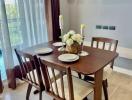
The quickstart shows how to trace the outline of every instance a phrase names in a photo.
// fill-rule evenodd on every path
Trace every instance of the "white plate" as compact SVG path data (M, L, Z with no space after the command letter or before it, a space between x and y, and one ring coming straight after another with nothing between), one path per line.
M51 48L42 48L35 50L35 53L40 54L45 54L50 53L54 50Z
M64 46L66 44L62 42L56 42L52 44L54 45L52 46Z
M75 61L79 59L79 56L74 54L63 54L59 56L58 55L58 59L61 61L66 62L71 62Z

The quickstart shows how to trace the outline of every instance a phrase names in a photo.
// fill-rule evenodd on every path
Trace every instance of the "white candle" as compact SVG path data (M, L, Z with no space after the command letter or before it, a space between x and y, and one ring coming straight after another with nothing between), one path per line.
M61 14L59 17L59 24L61 31L63 28L63 16Z
M82 36L84 31L85 25L85 24L81 24L81 30L80 28L81 34Z

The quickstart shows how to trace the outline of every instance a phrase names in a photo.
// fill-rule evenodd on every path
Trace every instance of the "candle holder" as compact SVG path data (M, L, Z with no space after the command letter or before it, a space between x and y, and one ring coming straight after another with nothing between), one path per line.
M65 51L65 48L63 44L62 46L58 48L58 51ZM62 33L63 33L63 29L59 29L61 30L61 35L59 38L60 38L62 43L63 43L63 37L62 39L63 34Z
M85 56L89 55L89 53L83 50L84 44L85 35L84 37L83 35L83 40L81 46L81 51L79 52L79 56Z

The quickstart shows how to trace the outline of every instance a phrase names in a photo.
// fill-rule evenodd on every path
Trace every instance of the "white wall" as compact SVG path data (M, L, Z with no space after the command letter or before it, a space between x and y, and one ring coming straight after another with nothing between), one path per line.
M119 46L121 46L127 48L131 48L132 50L132 10L131 12L132 6L132 0L59 0L61 1L61 5L67 5L65 6L61 6L61 11L65 18L65 22L67 26L65 26L65 27L68 32L68 29L73 29L78 32L80 31L80 24L83 23L87 25L86 29L85 30L86 40L90 41L93 36L100 36L118 39L119 41ZM131 61L126 59L127 58L119 58L116 64L122 66L120 67L125 67L129 69L132 69L132 59ZM102 30L96 29L96 25L109 25L116 26L116 30L115 31L109 30Z
M132 30L131 32L132 26L132 12L130 11L132 8L132 0L60 0L61 2L61 11L64 16L66 19L65 23L68 25L68 28L66 27L64 28L68 29L70 25L70 30L71 29L75 29L73 30L79 31L79 28L81 23L85 23L87 26L86 31L86 35L88 39L91 39L92 36L102 36L114 38L118 39L121 42L119 42L121 46L132 48L132 41L128 41L129 39L131 40L132 34ZM116 30L114 31L99 30L95 29L96 25L112 25L116 26ZM67 23L68 22L69 22L71 23ZM67 24L71 24L69 25ZM126 42L127 41L127 44Z
M70 19L69 15L70 16L69 12L70 14L69 8L69 4L67 0L60 0L60 12L64 17L64 31L65 33L69 30L70 26L70 20L69 17Z
M126 40L131 40L132 34L131 36L132 30L131 32L132 22L131 17L132 19L132 13L130 12L129 12L132 7L132 1L127 3L127 0L126 3L122 3L121 4L122 0L119 1L119 3L113 3L118 0L110 0L107 2L108 0L74 0L74 3L72 4L70 4L70 16L71 20L70 21L71 27L75 28L74 29L79 31L78 28L80 23L85 23L87 26L86 30L86 34L87 38L91 38L93 36L102 36L114 38L118 39L121 46L128 47L132 48L132 41L128 41ZM97 24L106 25L115 25L116 27L116 31L112 31L100 30L95 29L96 25L99 25ZM127 41L127 44L126 42Z

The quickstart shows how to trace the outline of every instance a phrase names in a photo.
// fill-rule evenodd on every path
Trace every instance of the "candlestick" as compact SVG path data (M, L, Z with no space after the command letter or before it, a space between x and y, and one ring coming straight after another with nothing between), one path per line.
M59 15L59 25L61 32L61 36L60 37L63 44L63 36L62 38L63 34L63 16L61 15ZM64 45L61 46L63 47L58 48L58 51L65 51Z
M80 32L81 30L81 35L83 36L85 25L86 24L81 24L81 28Z
M61 30L63 30L63 16L61 14L59 17L59 25Z
M81 46L81 52L78 54L81 56L85 56L89 55L89 53L83 50L83 44L85 36L84 38L84 32L85 24L81 24L81 27L80 32L81 30L80 34L82 35L83 39Z

